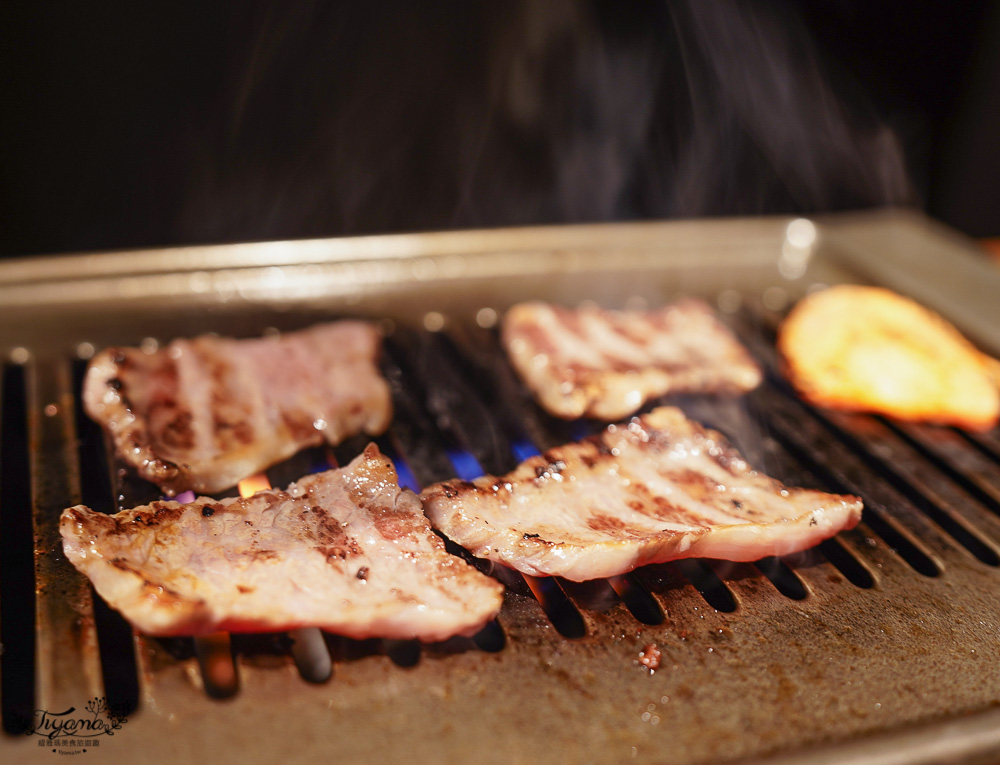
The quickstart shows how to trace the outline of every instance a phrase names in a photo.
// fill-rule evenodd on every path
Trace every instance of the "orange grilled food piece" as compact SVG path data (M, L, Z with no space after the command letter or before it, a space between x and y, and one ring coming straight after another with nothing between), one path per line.
M967 429L984 430L995 426L1000 415L1000 363L979 351L953 325L934 312L888 289L842 284L811 294L799 302L780 326L778 344L787 377L805 399L819 406L884 414L898 419L955 425Z

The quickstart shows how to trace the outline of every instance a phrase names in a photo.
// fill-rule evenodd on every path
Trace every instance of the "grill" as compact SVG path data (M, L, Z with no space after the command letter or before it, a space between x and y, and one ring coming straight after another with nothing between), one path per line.
M1000 279L960 238L913 213L895 212L805 220L751 219L502 230L240 245L24 260L0 265L0 351L5 354L0 400L0 619L4 758L43 760L84 745L23 734L28 721L103 699L127 721L89 750L103 760L169 762L211 757L266 762L334 757L345 762L401 759L464 762L988 762L1000 757L1000 598L1000 432L980 434L814 410L796 399L776 372L772 333L785 308L811 286L845 281L879 283L907 293L947 315L989 352L1000 352ZM620 579L580 584L506 576L508 591L498 620L474 638L431 645L310 635L243 635L164 640L135 636L62 557L56 524L61 509L81 501L109 513L156 496L112 459L100 432L80 411L78 391L88 355L105 344L152 344L208 331L247 337L349 315L378 319L388 334L383 368L393 388L397 417L380 443L411 487L477 471L506 472L525 454L594 432L595 424L557 422L540 411L514 378L496 342L496 316L517 299L541 298L572 304L590 298L610 307L658 305L685 293L711 299L769 372L763 387L739 402L692 396L670 401L733 439L752 463L788 483L862 495L866 508L862 525L806 553L750 565L698 560L646 567ZM362 446L355 440L332 451L310 450L267 472L278 487L330 460L346 460ZM646 666L653 645L660 652L658 668Z

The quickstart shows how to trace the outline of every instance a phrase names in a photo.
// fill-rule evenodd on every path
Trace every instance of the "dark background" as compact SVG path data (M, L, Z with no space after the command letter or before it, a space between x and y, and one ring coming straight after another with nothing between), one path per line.
M204 3L8 2L0 6L0 62L3 74L0 155L0 255L515 224L775 213L808 213L901 204L917 207L975 237L1000 236L1000 13L997 2L791 2L528 0L337 2L230 0Z

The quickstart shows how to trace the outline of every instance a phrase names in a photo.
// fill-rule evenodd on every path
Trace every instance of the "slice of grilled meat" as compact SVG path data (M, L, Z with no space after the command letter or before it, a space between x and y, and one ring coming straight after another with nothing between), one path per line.
M677 408L661 407L624 425L612 425L596 436L550 450L527 460L503 477L485 476L471 482L456 480L435 484L422 493L425 511L435 527L478 557L490 559L532 575L558 575L578 582L621 574L642 565L690 557L702 557L746 561L801 551L859 523L863 504L857 497L789 487L753 469L720 434L690 421Z
M244 478L286 458L305 447L325 442L335 444L356 433L378 434L387 427L392 414L389 388L376 366L382 338L374 325L358 321L339 321L279 336L242 340L204 336L189 340L181 338L150 354L138 348L108 348L90 361L83 388L83 400L87 413L108 431L121 458L170 496L186 490L213 494L228 489Z
M727 327L716 316L709 306L698 299L688 298L653 311L613 311L590 306L573 310L541 302L522 303L511 308L503 318L501 337L513 366L547 411L565 419L587 416L613 421L634 413L649 399L672 392L689 393L743 393L756 387L762 381L760 368Z
M67 559L91 579L98 593L142 632L152 635L195 635L218 631L276 631L312 626L356 638L378 637L435 641L476 632L501 608L503 586L447 551L424 515L417 495L399 487L394 465L372 444L345 468L307 476L283 490L264 490L248 498L199 499L187 504L164 500L108 516L78 505L62 512L60 530Z

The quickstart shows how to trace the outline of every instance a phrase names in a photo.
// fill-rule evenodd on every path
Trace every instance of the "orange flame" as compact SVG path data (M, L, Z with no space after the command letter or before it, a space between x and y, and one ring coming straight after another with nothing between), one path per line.
M632 588L632 584L628 580L625 575L610 576L607 581L623 601Z
M543 609L547 606L548 602L547 595L545 594L541 579L527 574L523 574L523 577L530 590Z
M269 490L271 487L270 481L264 473L259 473L242 480L238 484L238 490L241 497L245 498L250 497L259 491Z

